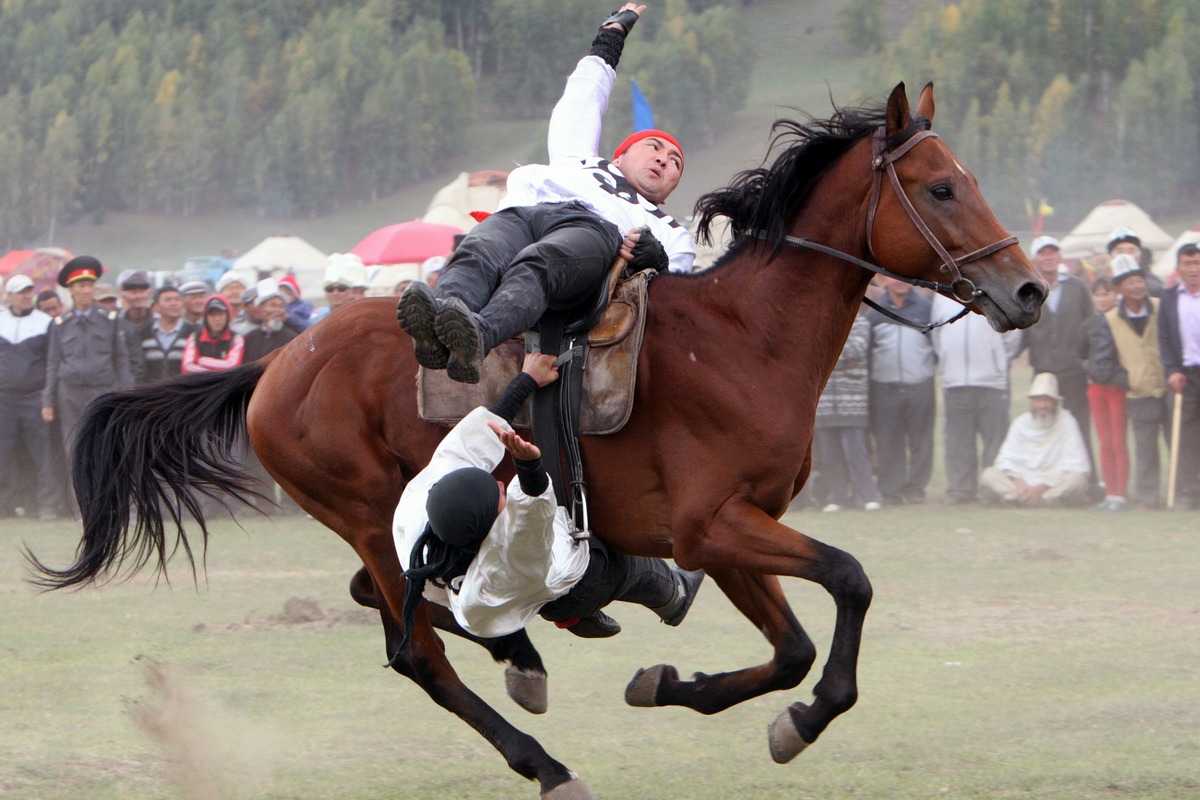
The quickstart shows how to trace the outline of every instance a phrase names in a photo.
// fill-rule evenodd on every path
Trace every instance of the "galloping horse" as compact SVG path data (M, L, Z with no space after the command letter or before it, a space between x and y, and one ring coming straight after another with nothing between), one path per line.
M787 604L777 576L799 577L825 587L837 606L830 654L810 704L793 703L772 723L768 745L779 763L793 758L857 700L856 663L872 586L854 557L782 525L778 520L809 477L815 408L872 277L863 265L950 293L1001 331L1034 324L1048 289L984 202L974 177L928 127L934 115L932 85L923 90L914 116L901 83L881 110L841 109L828 121L776 122L776 159L698 202L704 232L720 215L730 219L736 241L713 269L690 275L664 275L653 280L633 413L622 431L582 443L595 532L609 545L627 553L674 558L683 568L703 568L774 649L769 662L736 671L681 679L674 667L662 665L638 672L627 689L627 701L639 705L682 705L708 715L764 693L797 687L815 661L816 649ZM392 514L406 482L422 468L445 430L418 419L411 342L396 324L391 300L367 299L338 310L262 363L108 395L96 402L80 427L74 453L75 485L85 528L74 566L56 571L34 560L43 585L54 588L87 584L154 559L159 570L179 547L193 557L181 520L200 513L197 492L246 494L247 480L230 461L232 443L243 430L267 470L306 511L344 538L364 564L350 585L355 599L380 611L389 659L397 655L404 585L391 532ZM487 738L517 773L539 782L542 797L591 798L580 779L461 684L433 627L456 629L442 609L423 604L410 646L392 665ZM484 643L498 659L510 660L527 677L545 674L539 658L524 633Z

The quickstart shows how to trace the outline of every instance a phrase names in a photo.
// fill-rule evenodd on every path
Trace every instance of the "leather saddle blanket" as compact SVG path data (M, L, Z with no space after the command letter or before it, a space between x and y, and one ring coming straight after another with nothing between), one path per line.
M578 431L586 435L603 435L618 432L628 421L633 405L638 359L645 329L648 282L654 271L643 271L619 282L598 323L588 333ZM475 408L491 404L519 372L526 352L524 340L518 338L502 343L485 358L479 384L465 384L450 380L444 371L419 368L417 381L418 409L421 419L451 427ZM526 429L532 428L528 403L514 421L514 427Z

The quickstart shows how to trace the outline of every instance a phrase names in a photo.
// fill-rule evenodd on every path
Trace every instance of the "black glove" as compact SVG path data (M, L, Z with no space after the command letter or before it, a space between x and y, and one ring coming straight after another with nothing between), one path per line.
M636 12L630 9L626 9L612 13L602 24L601 29L611 24L616 23L622 26L624 35L628 35L640 17Z
M628 271L633 272L638 272L648 268L652 268L661 273L669 269L669 259L664 247L652 233L649 227L643 225L639 230L639 238L632 251L633 257L629 263Z
M638 14L631 10L626 10L612 13L603 23L592 43L591 49L589 54L599 56L615 70L622 52L626 36L638 19ZM621 25L623 29L604 27L615 22Z

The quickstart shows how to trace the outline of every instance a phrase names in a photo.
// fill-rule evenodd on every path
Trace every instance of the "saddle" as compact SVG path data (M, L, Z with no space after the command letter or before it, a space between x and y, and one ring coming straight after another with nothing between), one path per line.
M454 382L441 370L419 369L417 382L418 412L423 420L451 427L478 406L490 404L520 371L526 351L558 354L560 380L534 393L531 414L528 406L521 410L512 425L533 430L560 504L572 509L578 530L588 531L581 464L578 453L578 435L609 435L622 429L632 412L638 360L644 333L649 280L657 273L652 268L628 275L624 259L617 259L594 303L568 312L549 312L533 331L500 344L485 357L478 385ZM563 481L564 463L572 479Z

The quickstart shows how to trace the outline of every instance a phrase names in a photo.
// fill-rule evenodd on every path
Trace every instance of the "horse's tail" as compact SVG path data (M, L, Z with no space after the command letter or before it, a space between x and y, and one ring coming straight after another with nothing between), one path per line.
M111 576L129 560L132 574L155 558L157 571L165 575L167 559L182 547L195 574L195 558L183 524L189 514L198 523L206 549L208 530L199 500L205 495L225 505L229 495L248 506L261 495L250 487L254 479L246 475L240 463L248 447L245 411L265 368L257 361L229 371L189 375L161 383L105 394L91 404L77 427L71 462L74 489L84 529L74 565L60 571L49 567L25 550L35 574L34 583L48 589L79 587ZM176 527L175 541L168 545L165 517Z

